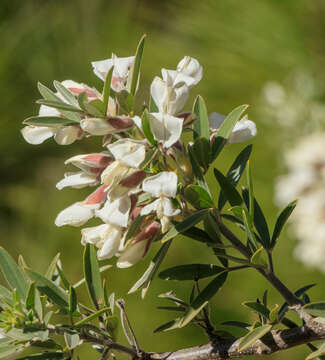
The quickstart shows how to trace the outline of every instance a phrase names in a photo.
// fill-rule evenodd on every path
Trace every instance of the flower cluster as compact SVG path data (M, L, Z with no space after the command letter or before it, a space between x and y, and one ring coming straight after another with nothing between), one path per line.
M202 78L203 72L202 67L196 59L185 55L174 70L161 69L162 77L155 77L150 88L150 100L138 116L134 112L135 95L139 85L139 73L144 39L140 43L135 56L118 58L115 54L109 59L92 62L94 72L104 83L102 93L92 87L69 80L54 83L57 93L40 84L39 89L43 99L38 101L41 106L38 116L32 117L24 121L28 125L21 130L26 141L32 144L39 144L52 136L59 145L68 145L75 141L93 136L99 136L103 138L104 151L74 156L65 162L77 169L68 173L56 184L59 190L67 187L80 188L89 186L95 188L86 199L73 204L59 213L55 221L57 226L69 225L79 227L94 217L102 220L100 225L83 228L81 241L83 245L90 243L98 247L98 259L107 259L118 256L117 266L122 268L131 266L144 257L153 242L169 230L172 221L183 219L192 212L187 205L183 195L185 187L193 180L191 163L188 154L188 149L181 139L182 133L186 130L193 130L193 123L201 121L194 112L183 112L191 90ZM227 143L239 142L247 140L256 135L256 125L245 117L235 124ZM225 118L222 114L212 113L210 117L209 141L212 145Z
M299 198L298 206L292 217L292 228L299 241L298 245L295 250L296 256L308 266L315 267L325 272L324 255L325 257L325 157L324 153L325 143L325 133L315 133L299 141L297 145L290 151L286 154L285 159L289 170L288 174L280 177L277 182L276 189L276 199L278 203L282 205L296 198Z

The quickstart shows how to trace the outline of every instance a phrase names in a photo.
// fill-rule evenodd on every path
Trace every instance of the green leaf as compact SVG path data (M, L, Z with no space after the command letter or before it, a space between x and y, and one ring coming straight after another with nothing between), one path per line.
M179 305L181 305L185 307L189 307L189 304L188 304L184 301L176 297L173 292L169 291L171 292L164 293L159 295L160 298L164 298L175 303Z
M28 125L39 126L49 127L54 126L52 127L62 126L66 126L75 125L79 123L75 121L70 119L60 117L50 116L33 116L35 117L30 117L24 120L23 123Z
M317 358L320 356L325 354L325 343L323 343L318 349L307 356L305 360L309 360Z
M20 350L22 350L23 346L19 345L13 345L7 344L9 345L4 345L0 347L0 359L4 359L4 360L13 358L9 355L11 355L19 353ZM21 357L20 359L22 359Z
M150 127L150 113L149 115L147 111L144 111L141 119L142 129L143 132L148 141L154 146L157 146L157 141L155 140Z
M132 293L139 289L139 288L143 288L142 291L142 298L144 298L151 283L162 262L164 259L171 244L171 240L162 245L154 257L151 261L148 267L142 276L132 287L129 291L128 294Z
M8 284L12 289L16 289L21 299L25 299L27 295L28 289L28 284L26 280L23 272L18 266L13 259L7 252L7 251L0 247L0 268L2 272L4 277Z
M78 95L78 103L81 109L85 112L93 116L97 117L101 117L106 116L105 111L105 105L102 101L98 99L90 101L88 101L88 97L86 93L87 92L83 92Z
M211 160L212 163L217 157L225 145L236 123L240 118L243 113L248 107L248 105L241 105L233 110L227 117L223 122L218 131L212 145Z
M222 272L213 279L202 291L194 300L187 311L178 327L183 327L187 325L192 319L196 317L201 310L208 304L210 300L219 290L222 286L226 280L227 276L227 272Z
M11 292L5 287L1 285L0 286L0 298L3 297L7 299L7 300L11 300L12 298Z
M77 309L77 303L78 305L77 297L75 289L71 286L70 285L69 294L69 310L70 314L73 314Z
M194 150L193 145L194 144L189 144L188 147L188 153L192 168L194 175L197 180L198 185L199 185L205 189L209 194L210 192L210 191L200 167L196 159Z
M149 107L149 112L151 113L155 113L159 112L158 106L156 104L151 95L150 94Z
M243 200L239 193L229 179L224 176L220 171L215 168L214 169L214 174L220 186L220 187L224 194L226 198L229 202L231 206L242 206L243 204Z
M210 144L209 140L201 136L194 141L193 148L193 152L195 156L197 163L206 171L208 170L210 163Z
M110 314L110 307L105 307L90 315L75 323L75 326L79 326L82 325L87 324L91 321L97 318L102 314L108 312L106 313Z
M289 218L291 214L295 208L298 201L294 201L290 203L282 210L276 222L273 233L271 243L271 248L275 248L274 247L279 236L285 224Z
M240 258L226 254L224 250L225 249L213 248L213 250L216 256L221 257L219 258L224 258L234 262L237 263L245 265L249 265L251 263L246 259Z
M26 268L25 271L26 273L32 281L34 281L41 294L46 295L53 303L58 305L59 307L64 309L68 308L68 297L66 293L52 282L45 277L35 272L28 268Z
M161 240L162 242L166 242L172 239L178 235L191 228L198 223L203 219L208 210L207 209L203 209L196 212L185 219L184 221L177 223L171 227L169 231L165 234Z
M68 89L61 83L58 81L54 80L53 84L56 89L68 103L76 107L78 107L78 102L76 98L72 92Z
M110 91L111 87L112 74L113 74L114 67L115 66L111 67L109 71L107 72L103 89L103 99L104 115L107 115L108 106L109 102Z
M83 111L79 108L68 104L61 101L57 101L41 99L36 101L37 104L44 105L55 108L61 110L65 110L71 112L79 112Z
M264 267L267 267L268 263L267 258L267 256L263 247L260 247L259 249L255 251L251 258L251 262L252 264Z
M64 334L64 338L67 346L69 350L71 350L77 347L80 343L80 338L78 334L70 334L66 332Z
M46 272L45 277L50 280L52 280L53 277L56 270L56 268L58 261L60 257L60 253L58 253L53 259L50 264Z
M271 322L274 323L278 321L278 319L279 305L277 304L273 307L274 308L270 310L269 317Z
M146 36L147 35L143 35L139 42L138 46L136 51L134 64L132 68L131 75L131 81L130 94L135 95L137 88L139 77L142 58L144 47Z
M209 247L209 245L214 245L215 243L215 241L210 238L207 232L204 231L196 227L191 227L191 228L183 232L182 235L190 238L194 240L198 241L202 243L206 243Z
M244 350L255 343L255 342L261 338L272 329L272 325L267 324L256 328L252 330L242 338L240 342L238 347L238 351L242 351Z
M256 312L261 315L267 319L269 319L269 316L270 312L263 304L256 302L244 302L241 304Z
M239 155L238 155L228 171L226 175L226 177L235 188L237 185L242 175L243 171L244 171L252 150L252 145L249 145L243 149ZM222 190L221 189L219 196L218 203L218 207L221 211L223 207L226 203L227 199L224 194Z
M45 86L39 82L38 84L38 88L40 93L43 97L45 99L50 101L61 102L63 101L49 89ZM62 110L60 110L60 113L68 118L77 121L75 122L80 122L81 119L79 114L78 113Z
M200 136L204 138L209 141L210 135L210 128L207 110L205 102L203 98L199 95L198 95L194 103L192 112L196 115L196 120L193 125L194 132L194 136Z
M246 176L247 174L248 193L248 206L249 212L251 219L254 219L254 190L252 176L250 162L250 160L248 160L246 170L247 168Z
M167 331L179 328L179 326L181 322L182 319L181 318L177 318L177 319L170 321L164 324L159 326L159 327L154 330L154 333L157 333L163 331Z
M58 359L62 359L65 357L64 353L54 352L45 352L43 353L42 353L30 355L24 356L26 357L17 358L17 360L41 360Z
M83 278L79 281L72 286L76 289L85 283L86 283L86 282L85 278ZM113 266L111 265L105 265L99 268L99 272L102 273L106 271L107 270ZM68 288L69 290L69 287Z
M307 304L303 306L303 310L307 312L309 314L316 317L325 317L325 301L320 301L322 302L312 302Z
M91 299L97 310L99 307L103 302L103 291L101 282L101 278L96 251L94 246L91 244L87 244L85 248L84 255L84 275L86 282L88 291Z
M66 290L69 290L70 286L70 284L66 277L65 276L62 270L58 264L56 264L56 270L58 274L60 279L63 286Z
M253 251L257 252L258 248L252 228L253 227L252 220L249 213L248 213L246 209L242 209L241 211L242 211L241 215L244 225L249 243ZM260 255L263 253L259 253L258 258L256 258L256 261L260 261Z
M35 304L35 293L36 289L35 286L35 282L31 282L29 286L29 287L26 299L25 302L27 311L28 310L33 309Z
M191 203L194 207L199 208L212 208L215 206L212 199L210 195L205 189L198 185L189 185L185 187L184 194L186 200Z
M224 321L226 322L222 322L221 325L226 326L236 327L245 329L247 330L251 325L247 323L236 321Z
M221 267L211 264L188 264L186 265L182 265L169 268L159 273L159 278L166 280L175 280L179 281L188 280L197 280L212 276L224 271L225 269Z
M261 240L260 238L262 244L266 249L270 249L270 236L268 226L264 215L262 210L259 205L256 199L254 199L254 223L255 227L261 238Z

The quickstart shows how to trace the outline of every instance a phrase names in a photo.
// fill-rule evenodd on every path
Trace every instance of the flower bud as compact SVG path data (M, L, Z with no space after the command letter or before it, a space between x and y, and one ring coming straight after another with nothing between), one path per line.
M85 201L84 204L88 205L99 204L103 203L107 198L107 190L106 192L107 186L103 185L100 186L100 187L91 194L88 197Z
M144 179L146 176L145 172L142 170L138 170L140 171L136 171L122 180L119 184L126 187L131 188L138 186Z
M132 127L134 123L132 119L133 118L125 117L127 116L123 116L119 117L111 117L108 119L108 123L115 129L120 130L124 130L128 129Z
M87 118L80 121L80 125L82 129L92 135L96 135L100 136L105 135L116 132L115 128L111 125L109 123L106 119L96 118Z

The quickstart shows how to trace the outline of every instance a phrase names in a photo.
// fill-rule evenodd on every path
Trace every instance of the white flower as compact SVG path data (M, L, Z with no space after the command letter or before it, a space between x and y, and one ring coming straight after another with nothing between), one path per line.
M162 74L163 80L170 84L174 87L176 87L185 83L188 87L192 87L198 83L202 78L203 73L203 69L197 60L189 56L185 56L179 63L176 70L170 70L162 69Z
M106 167L101 176L102 183L106 185L111 186L117 184L127 176L132 169L137 169L145 159L145 145L140 141L133 140L129 139L121 139L111 144L110 143L107 147L110 152L111 152L115 159L113 163Z
M123 57L119 58L114 54L112 54L112 58L104 60L92 62L93 70L96 76L98 76L101 80L105 81L108 71L114 66L112 77L112 81L111 85L112 89L118 92L123 90L127 90L128 81L129 81L130 70L134 63L135 58L134 56L130 57Z
M100 136L105 135L112 134L128 130L132 127L134 123L132 119L128 117L124 116L120 116L116 117L110 117L106 119L100 118L85 118L80 121L80 125L82 129L92 135Z
M97 204L91 205L86 205L82 202L76 202L70 206L59 213L56 218L55 222L56 226L60 227L66 225L74 226L77 227L81 226L94 216L94 211L98 206Z
M183 108L188 98L189 94L189 88L185 85L179 86L175 88L170 84L158 77L155 77L151 85L150 91L153 99L158 108L159 112L171 115L174 115L180 112Z
M246 114L242 119L237 122L234 127L232 132L229 137L227 142L228 144L235 143L243 142L248 140L257 135L257 131L256 126L254 122L248 119ZM210 127L214 134L212 135L214 136L219 128L226 118L226 116L213 112L209 116Z
M85 223L95 215L95 212L107 198L106 186L102 185L86 198L84 201L75 203L60 212L56 217L55 224L59 227L66 225L69 225L79 227Z
M164 148L169 148L179 140L182 133L183 123L183 119L172 116L167 114L161 113L150 113L150 126L152 133L154 137L157 141L162 143Z
M93 227L85 228L81 230L82 236L81 242L84 246L87 242L93 244L99 249L97 255L99 260L109 259L116 255L123 239L123 231L121 227L116 226L109 224L103 224L98 226Z
M123 227L127 227L129 219L129 215L131 208L131 200L129 196L126 196L119 198L112 201L109 197L103 207L95 212L96 216L100 218L104 222L109 224L118 226Z
M88 186L94 186L98 184L99 183L99 179L97 174L88 174L82 171L78 172L69 172L64 174L64 178L61 180L56 184L56 189L61 190L66 187L70 187L78 189L81 188Z
M152 196L157 198L156 200L149 204L144 207L141 211L141 215L147 215L155 211L159 220L160 218L162 225L162 232L168 231L169 222L170 218L179 214L180 210L174 208L173 204L170 198L175 198L177 190L177 175L172 172L161 172L161 173L145 179L142 186L143 191L151 194Z

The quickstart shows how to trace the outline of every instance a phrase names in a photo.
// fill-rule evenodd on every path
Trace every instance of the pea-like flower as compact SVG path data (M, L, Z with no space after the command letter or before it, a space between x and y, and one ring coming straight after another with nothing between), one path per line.
M246 141L256 136L257 132L256 125L253 121L249 120L247 114L243 118L236 123L232 132L228 139L227 143L229 144L233 143L237 143ZM219 128L226 118L224 115L214 112L209 115L210 128L212 132L211 140L214 139Z
M105 81L107 74L114 65L111 86L114 91L119 92L123 90L128 90L130 70L134 63L135 58L134 56L128 57L123 57L119 58L114 54L112 54L112 58L98 61L92 62L93 70L96 76L100 78L101 80Z
M156 211L157 217L161 222L162 228L163 233L167 231L169 226L170 218L179 214L180 210L175 208L171 199L176 197L177 187L177 175L173 172L162 172L158 174L147 178L143 182L142 187L143 191L147 192L157 199L142 208L140 215L147 215Z

